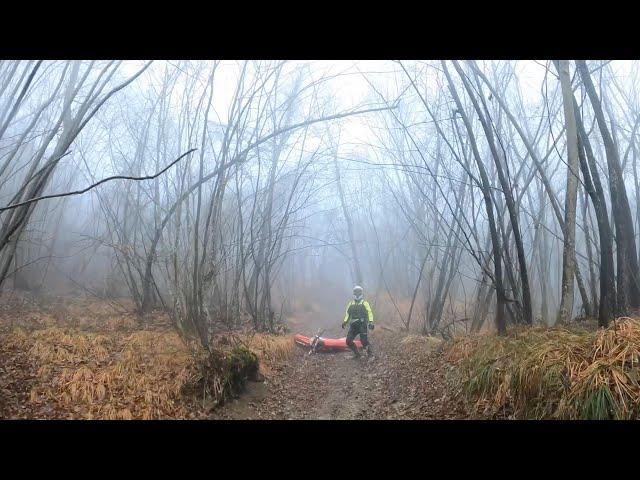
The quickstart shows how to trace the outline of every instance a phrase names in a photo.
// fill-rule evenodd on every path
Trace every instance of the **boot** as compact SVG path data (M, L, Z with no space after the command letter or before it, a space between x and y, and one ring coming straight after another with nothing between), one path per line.
M360 358L361 356L356 346L355 345L351 346L350 347L351 351L352 349L353 355L351 358L355 360Z

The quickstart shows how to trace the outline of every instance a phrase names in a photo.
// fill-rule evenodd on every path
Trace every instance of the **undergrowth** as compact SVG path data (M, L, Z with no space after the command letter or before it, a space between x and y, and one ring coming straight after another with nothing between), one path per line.
M640 376L638 371L640 359L640 320L622 316L608 328L594 331L576 326L551 328L543 327L518 328L501 337L491 334L467 336L455 339L447 350L446 358L457 367L453 371L453 379L477 411L485 415L531 419L636 419L640 417Z
M26 407L35 418L142 419L167 418L203 418L212 409L241 392L247 379L256 379L261 364L269 365L287 358L288 344L293 345L291 338L268 335L236 335L220 339L210 353L198 346L197 342L186 341L177 333L170 329L123 331L85 331L72 328L51 327L29 330L18 326L3 332L1 340L5 352L26 353L34 373Z

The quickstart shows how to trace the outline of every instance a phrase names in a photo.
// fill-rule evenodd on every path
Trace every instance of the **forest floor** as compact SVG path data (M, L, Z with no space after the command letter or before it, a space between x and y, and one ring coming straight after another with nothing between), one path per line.
M192 354L169 324L165 314L157 314L140 326L129 305L119 305L90 298L56 297L37 300L33 296L4 296L0 304L0 419L389 419L451 419L472 417L447 379L451 367L442 354L442 342L434 338L403 334L379 328L369 334L375 357L353 360L350 352L306 356L306 351L294 345L292 336L282 337L239 334L238 338L258 353L260 368L259 382L249 381L243 393L212 410L199 399L185 397L182 387L199 375ZM345 332L331 327L324 336L341 337Z
M309 355L294 343L292 335L271 335L247 330L217 333L213 338L211 352L179 335L164 312L157 311L140 320L126 301L100 300L82 295L38 296L11 293L0 296L0 419L306 419L534 419L640 419L640 316L621 317L602 330L589 321L566 325L511 328L506 336L486 335L461 335L446 342L433 337L407 334L381 321L369 335L375 357L353 360L350 352ZM339 338L346 334L330 320L335 317L313 308L299 309L287 320L290 331L308 334L325 327L324 337Z
M448 363L443 359L440 342L436 339L382 331L377 331L370 337L376 355L371 359L364 357L354 361L351 352L308 355L300 348L291 359L272 371L263 382L248 382L246 394L214 411L212 418L221 419L295 419L316 420L333 419L340 420L363 419L466 419L472 417L447 381Z

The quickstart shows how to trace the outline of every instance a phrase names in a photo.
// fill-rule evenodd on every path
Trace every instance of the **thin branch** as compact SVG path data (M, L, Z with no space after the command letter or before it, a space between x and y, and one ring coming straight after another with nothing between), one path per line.
M154 179L160 176L184 157L197 150L194 148L187 151L163 169L155 174L150 176L138 177L119 175L108 177L97 182L83 189L70 192L40 196L26 201L0 208L0 212L16 208L43 200L47 199L78 195L82 194L104 183L114 180L126 180L141 181Z

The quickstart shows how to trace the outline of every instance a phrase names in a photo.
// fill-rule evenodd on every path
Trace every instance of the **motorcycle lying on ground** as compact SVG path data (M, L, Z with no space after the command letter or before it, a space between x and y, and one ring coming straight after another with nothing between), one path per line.
M309 349L308 354L309 355L316 353L334 353L336 352L351 351L346 343L346 337L336 339L321 337L325 330L320 328L314 336L310 337L299 334L294 335L294 339L295 343L303 348ZM362 342L358 339L353 341L358 349L362 349Z

